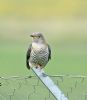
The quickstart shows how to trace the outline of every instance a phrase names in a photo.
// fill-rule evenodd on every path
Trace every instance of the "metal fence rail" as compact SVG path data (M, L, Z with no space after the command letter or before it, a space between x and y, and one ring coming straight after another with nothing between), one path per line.
M68 99L63 93L60 89L59 86L56 85L49 76L50 75L45 74L45 72L44 72L42 68L42 70L38 68L37 69L34 67L31 68L32 70L37 76L45 86L52 94L55 98L57 100L68 100Z
M55 99L51 94L40 81L36 76L29 75L31 76L16 76L4 77L0 77L0 100L55 100ZM87 76L79 75L49 75L52 79L60 88L63 92L69 99L70 100L87 100Z

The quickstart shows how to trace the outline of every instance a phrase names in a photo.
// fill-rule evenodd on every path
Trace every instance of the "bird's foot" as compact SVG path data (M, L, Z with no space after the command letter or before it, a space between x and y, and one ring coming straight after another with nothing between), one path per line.
M34 68L41 70L42 70L42 66L38 65Z
M37 69L38 67L39 66L34 67Z

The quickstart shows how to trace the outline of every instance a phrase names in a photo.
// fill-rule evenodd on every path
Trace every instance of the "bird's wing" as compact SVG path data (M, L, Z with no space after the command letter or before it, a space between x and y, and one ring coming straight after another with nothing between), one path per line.
M48 47L49 55L48 58L48 62L51 58L51 49L49 44Z
M26 65L28 69L30 69L29 62L30 55L31 51L32 44L31 43L27 51L26 56Z

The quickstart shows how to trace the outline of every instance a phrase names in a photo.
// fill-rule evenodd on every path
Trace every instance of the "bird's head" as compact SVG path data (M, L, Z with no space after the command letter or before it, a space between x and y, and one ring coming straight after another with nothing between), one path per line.
M45 41L43 34L39 32L35 32L30 35L33 39L33 42L42 43L46 42Z

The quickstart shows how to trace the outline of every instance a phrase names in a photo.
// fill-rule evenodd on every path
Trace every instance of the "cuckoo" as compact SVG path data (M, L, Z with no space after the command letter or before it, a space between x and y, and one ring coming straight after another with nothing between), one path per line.
M26 54L26 65L29 70L31 67L35 67L38 68L39 67L41 69L45 67L48 62L51 58L51 49L47 42L46 41L42 33L38 32L35 32L33 33L29 36L33 38L32 42L29 47Z

